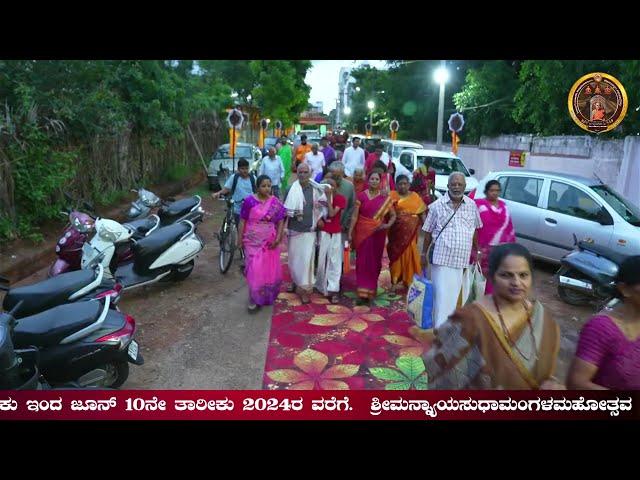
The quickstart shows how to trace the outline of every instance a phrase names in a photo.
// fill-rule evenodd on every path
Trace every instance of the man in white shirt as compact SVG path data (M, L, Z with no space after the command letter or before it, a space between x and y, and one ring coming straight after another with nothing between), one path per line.
M284 166L280 157L276 155L276 150L274 147L270 147L268 151L268 155L263 158L257 175L266 175L271 179L272 189L272 194L278 198L280 198L280 187L285 174Z
M365 152L360 146L360 138L355 137L350 147L346 148L342 157L342 161L345 166L345 175L348 177L352 177L355 170L358 168L364 169L365 165Z
M325 165L325 158L323 153L319 151L319 147L317 143L314 143L311 148L311 152L308 152L305 156L304 163L310 166L311 172L311 179L317 181L321 180L322 178L323 169ZM317 178L320 174L320 179Z

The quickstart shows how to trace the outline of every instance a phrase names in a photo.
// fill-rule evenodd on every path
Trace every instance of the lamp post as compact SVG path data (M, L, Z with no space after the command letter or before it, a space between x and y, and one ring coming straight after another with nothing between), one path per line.
M373 110L375 107L375 103L372 101L368 101L367 104L367 106L370 111L370 121L369 121L371 129L371 134L373 131L373 125L372 118Z
M445 60L441 60L441 65L434 73L434 80L440 85L439 94L438 123L437 126L437 148L439 151L442 147L443 139L444 105L445 85L449 78L449 73L446 67Z

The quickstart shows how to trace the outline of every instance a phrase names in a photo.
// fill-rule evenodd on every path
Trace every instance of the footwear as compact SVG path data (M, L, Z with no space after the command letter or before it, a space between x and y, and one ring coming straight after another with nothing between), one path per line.
M330 302L333 304L339 304L340 300L340 298L338 294L333 294L330 298Z
M259 307L255 304L254 303L250 303L248 306L248 311L251 313L253 313L257 311Z
M311 303L311 301L308 295L306 294L302 294L301 297L301 301L303 305L305 305Z
M292 284L288 286L286 291L288 292L286 293L295 293L296 289L296 285L294 284Z

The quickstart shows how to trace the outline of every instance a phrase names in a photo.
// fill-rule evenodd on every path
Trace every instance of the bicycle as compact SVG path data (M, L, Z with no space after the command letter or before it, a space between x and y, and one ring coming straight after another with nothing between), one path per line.
M226 202L226 214L217 236L220 245L219 266L222 274L227 273L231 266L237 249L237 239L238 233L237 226L234 215L234 202L232 198L221 198L219 199ZM240 254L242 259L244 259L244 251L240 248Z

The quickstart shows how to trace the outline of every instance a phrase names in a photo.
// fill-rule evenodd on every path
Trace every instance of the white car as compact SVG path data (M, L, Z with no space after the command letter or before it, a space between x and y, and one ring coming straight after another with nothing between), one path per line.
M474 176L475 170L467 168L463 161L458 157L450 152L422 149L402 150L399 156L399 161L395 161L397 174L402 174L407 175L412 181L412 174L417 168L428 160L430 161L430 166L436 170L436 198L442 196L448 189L448 180L451 173L455 172L459 172L465 175L466 179L465 195L478 187L478 181Z

